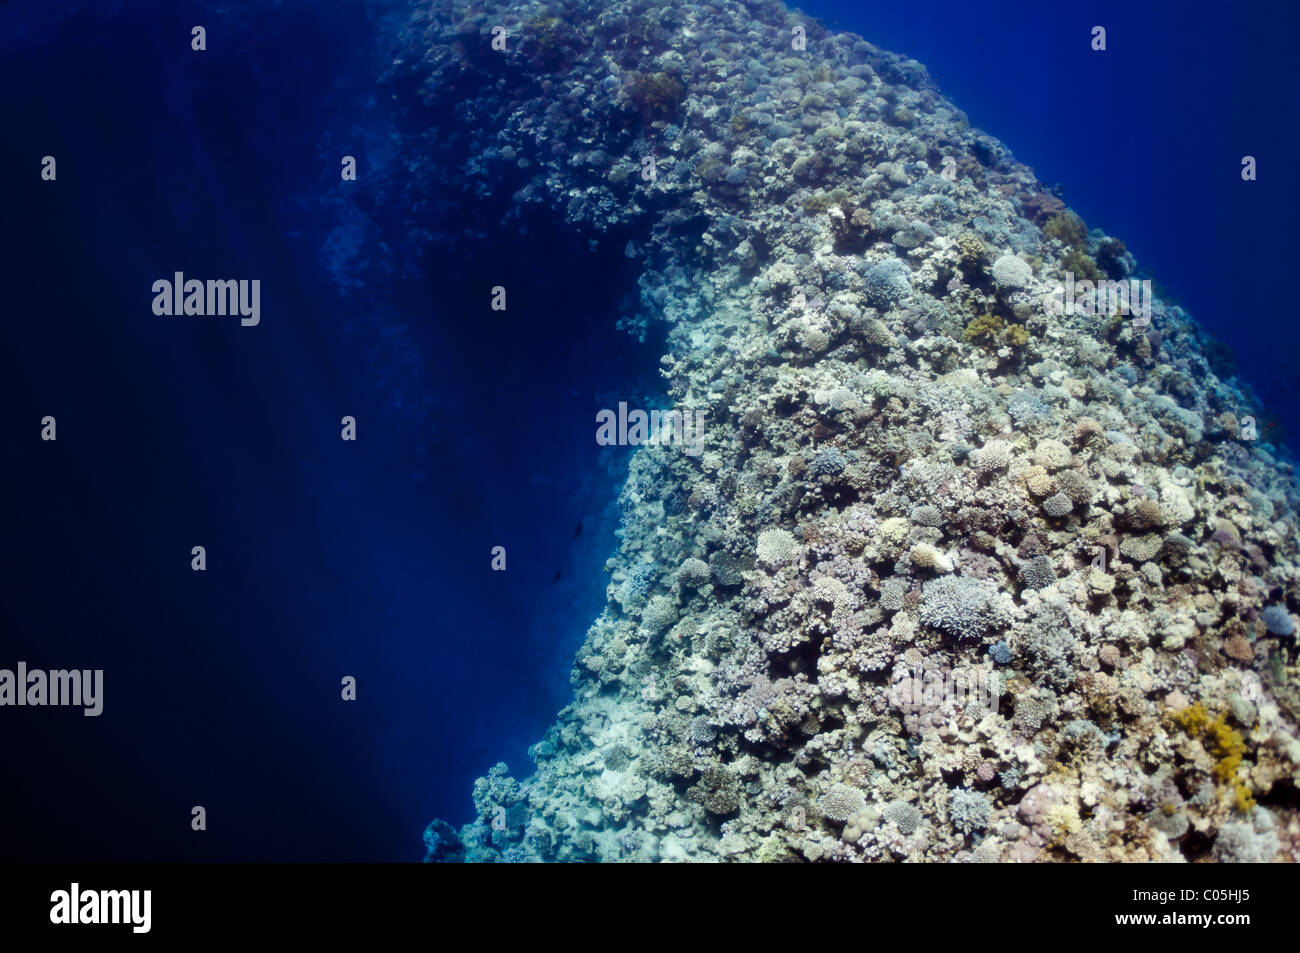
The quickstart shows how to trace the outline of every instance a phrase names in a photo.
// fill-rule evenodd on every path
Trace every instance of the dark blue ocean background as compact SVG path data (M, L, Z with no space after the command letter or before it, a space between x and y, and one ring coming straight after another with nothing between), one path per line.
M499 760L527 775L527 750L569 698L569 661L602 605L627 451L594 445L595 411L621 400L655 407L660 340L636 341L614 326L636 284L620 235L596 251L545 212L491 228L492 204L462 204L415 223L373 183L400 175L403 126L375 85L396 3L209 4L117 2L76 6L19 0L0 6L0 66L8 101L2 165L8 244L0 266L8 308L2 361L6 577L0 667L105 669L105 715L94 720L74 710L0 709L0 746L7 764L0 816L0 859L417 860L429 819L469 820L471 782ZM976 125L1005 142L1091 224L1122 238L1150 274L1231 350L1268 411L1263 437L1300 434L1292 282L1296 261L1296 14L1279 4L916 2L903 4L807 3L805 10L919 60ZM263 321L153 316L151 283L178 270L193 278L260 278ZM340 249L382 254L382 238L416 226L434 235L424 252L368 270L373 286L341 288ZM358 157L359 182L339 182L340 156ZM1241 155L1259 158L1259 182L1240 181ZM208 26L208 52L190 51L190 26ZM1087 48L1093 24L1109 29L1105 54ZM488 308L492 285L509 288L507 312ZM40 158L57 157L57 183L39 181ZM39 441L42 416L57 417L58 442ZM191 546L207 546L207 572L190 571ZM343 415L358 419L357 443L339 440ZM508 571L489 571L494 545L507 547ZM208 831L190 831L192 806L207 808ZM358 701L340 701L340 679L357 678ZM354 231L357 206L381 234Z

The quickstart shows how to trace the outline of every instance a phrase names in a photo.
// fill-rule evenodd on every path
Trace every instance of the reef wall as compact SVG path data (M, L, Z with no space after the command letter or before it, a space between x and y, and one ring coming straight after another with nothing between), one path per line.
M1292 466L1254 434L1252 397L1214 361L1215 349L1189 317L1151 294L1122 242L1087 226L934 88L922 66L770 2L687 5L651 2L419 4L383 82L408 116L400 200L411 223L436 221L438 205L468 194L497 200L502 228L535 202L597 241L617 241L642 262L640 309L621 318L632 334L659 320L671 328L662 370L673 406L705 414L703 453L668 445L636 447L622 495L623 546L609 561L608 602L573 664L573 699L532 751L534 770L521 782L500 764L474 785L475 821L458 831L436 820L424 835L430 860L544 861L1009 860L1278 860L1300 854L1300 672L1296 671L1297 493Z

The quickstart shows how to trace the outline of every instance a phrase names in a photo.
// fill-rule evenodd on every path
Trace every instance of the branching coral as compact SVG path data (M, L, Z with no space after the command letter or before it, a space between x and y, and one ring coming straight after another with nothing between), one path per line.
M1004 597L989 582L961 576L946 576L926 582L922 590L921 621L960 640L980 638L992 631L1009 623L1010 614L1004 603Z

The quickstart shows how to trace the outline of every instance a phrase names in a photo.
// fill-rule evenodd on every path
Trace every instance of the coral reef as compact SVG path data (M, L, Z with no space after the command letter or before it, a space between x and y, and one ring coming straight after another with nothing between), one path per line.
M1237 424L1260 410L1186 313L1155 296L1149 317L1049 312L1043 301L1062 280L1139 273L1123 243L1088 227L935 89L921 66L765 0L727 5L488 3L465 15L438 1L413 16L386 81L428 132L403 188L413 217L460 191L499 199L502 228L524 206L547 207L595 241L616 241L643 264L639 301L620 321L635 336L660 322L668 338L662 368L669 400L708 416L702 454L645 444L632 452L606 605L574 662L572 699L532 751L534 765L519 782L500 765L474 786L475 819L454 837L439 823L425 837L433 861L1264 861L1294 857L1300 838L1300 683L1293 615L1300 607L1296 480L1291 462ZM455 88L456 110L428 111L417 91ZM492 53L490 29L500 23L516 41ZM806 30L806 49L791 46L794 26Z

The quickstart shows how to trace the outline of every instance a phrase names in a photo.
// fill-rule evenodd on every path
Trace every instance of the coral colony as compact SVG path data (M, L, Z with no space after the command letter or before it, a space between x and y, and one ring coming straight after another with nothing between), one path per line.
M1300 856L1300 742L1295 623L1300 587L1294 472L1253 431L1254 398L1214 366L1198 325L1157 296L1122 243L1086 225L935 89L922 66L765 1L720 5L608 2L596 10L491 0L467 16L421 11L409 24L388 80L394 90L456 88L472 124L445 118L407 188L415 195L492 191L509 180L510 203L547 203L592 236L637 229L643 307L628 329L668 322L664 368L674 441L626 440L622 413L602 417L607 442L631 444L619 550L608 563L608 597L572 667L573 698L531 750L533 766L516 775L500 763L473 785L476 819L459 830L435 820L425 834L429 860L546 861L1049 861L1280 860ZM679 426L697 411L709 422L701 453L682 453ZM465 170L447 157L461 148L479 158Z

